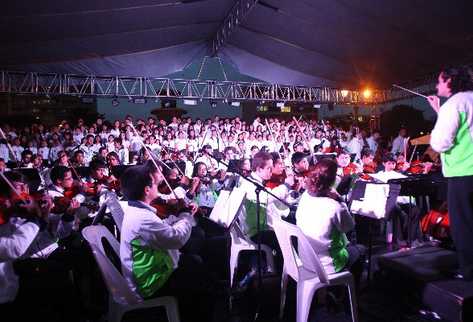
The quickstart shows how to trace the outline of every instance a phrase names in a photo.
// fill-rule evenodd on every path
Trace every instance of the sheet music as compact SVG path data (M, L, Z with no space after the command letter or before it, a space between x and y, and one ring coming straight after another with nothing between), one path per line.
M378 219L384 218L386 213L386 202L389 195L389 191L390 187L389 184L366 184L365 192L363 200L353 200L350 208L352 212L361 215L373 218Z
M386 183L390 180L393 179L397 179L406 178L407 176L395 171L391 171L387 172L386 171L382 171L374 174L370 174L370 176L382 182Z
M226 228L229 228L233 222L246 196L246 191L240 188L236 188L231 191L222 190L215 204L209 217L209 219L222 226Z

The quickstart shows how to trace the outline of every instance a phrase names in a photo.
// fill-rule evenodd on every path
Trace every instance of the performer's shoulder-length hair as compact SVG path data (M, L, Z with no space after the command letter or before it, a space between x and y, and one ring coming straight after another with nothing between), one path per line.
M441 73L440 73L443 80L446 81L450 78L450 88L453 95L459 92L469 91L473 91L473 68L469 66L462 66L460 67L454 67L446 68L442 69Z

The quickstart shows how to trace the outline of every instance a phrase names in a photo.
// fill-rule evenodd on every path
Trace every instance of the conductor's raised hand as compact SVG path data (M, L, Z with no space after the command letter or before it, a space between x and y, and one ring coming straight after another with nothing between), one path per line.
M440 108L440 98L438 96L432 95L431 96L427 96L427 99L432 108L438 113L438 112Z

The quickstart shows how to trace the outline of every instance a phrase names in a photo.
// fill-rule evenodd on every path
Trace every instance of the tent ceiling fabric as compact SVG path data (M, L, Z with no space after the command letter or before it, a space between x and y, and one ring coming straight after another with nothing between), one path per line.
M445 1L409 0L388 1L370 0L264 0L259 2L230 36L219 55L225 59L229 59L245 74L270 82L314 86L320 85L357 86L370 83L379 87L388 87L392 82L409 80L435 73L443 65L471 62L473 58L473 25L469 20L473 7L472 0ZM193 59L200 59L211 51L209 44L236 0L81 0L47 0L39 1L17 0L4 3L0 14L0 68L73 73L160 76L182 70Z

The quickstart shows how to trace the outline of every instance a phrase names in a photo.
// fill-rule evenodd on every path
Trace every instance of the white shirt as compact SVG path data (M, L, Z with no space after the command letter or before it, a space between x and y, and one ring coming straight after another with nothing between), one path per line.
M3 158L5 162L8 162L10 158L9 154L9 150L7 145L5 144L0 144L0 158Z
M339 202L327 197L313 197L306 190L303 194L300 200L296 214L297 225L307 237L314 250L318 255L328 275L339 271L344 267L337 267L331 253L336 250L333 246L339 241L348 244L345 233L354 228L354 221L349 212L345 204Z
M399 153L403 153L404 149L404 144L405 138L398 136L393 141L392 146L391 153L395 154Z
M0 303L6 303L14 300L18 291L18 278L13 269L13 261L23 256L38 235L39 229L38 225L32 222L28 222L22 218L13 217L6 223L0 226Z
M141 252L150 252L162 250L166 251L173 263L173 269L177 268L180 255L179 249L186 243L190 236L192 227L195 223L193 217L188 214L182 214L177 217L172 216L164 220L158 217L154 208L137 200L138 207L128 205L124 207L124 215L121 232L120 251L120 256L122 267L122 273L132 291L141 296L139 292L139 287L136 283L134 272L135 255L133 251L132 243L139 243Z

